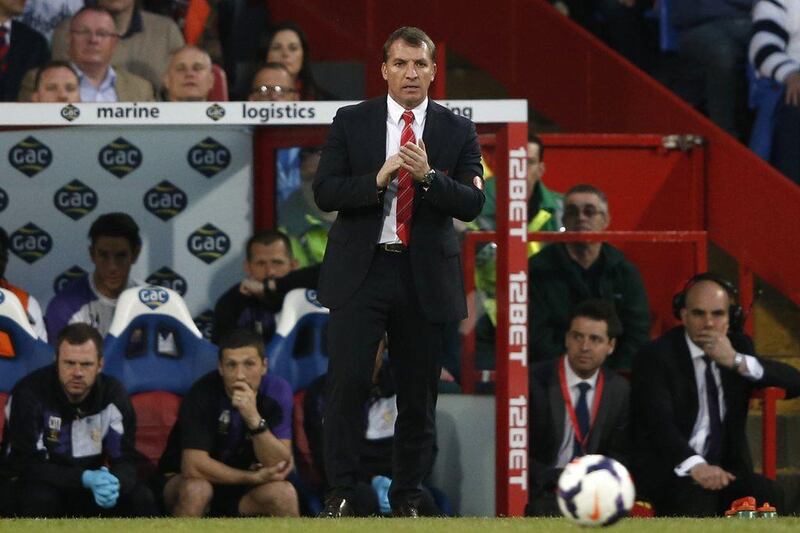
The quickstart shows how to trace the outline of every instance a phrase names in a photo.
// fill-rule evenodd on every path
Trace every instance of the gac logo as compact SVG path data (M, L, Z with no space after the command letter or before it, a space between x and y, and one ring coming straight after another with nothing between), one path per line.
M46 168L52 163L52 153L50 149L32 136L28 136L10 149L8 156L9 162L13 167L29 177L33 177Z
M169 181L164 180L146 192L143 198L144 206L148 211L162 220L167 221L182 212L188 206L188 201L186 193Z
M190 166L208 178L212 177L229 166L231 157L230 151L224 146L212 138L208 137L192 147L187 154L187 160Z
M144 305L153 310L167 303L169 299L169 294L164 288L152 287L145 287L139 291L139 299Z
M119 137L107 145L102 148L98 155L98 159L101 166L109 172L119 178L123 178L138 168L142 162L142 154L140 150L122 137Z
M9 198L7 192L1 188L0 189L0 212L4 211L8 206L9 202Z
M96 192L78 180L76 179L56 191L54 198L54 206L61 212L73 220L78 220L95 209L98 203L98 197Z
M15 231L10 237L10 248L13 253L28 263L31 264L48 254L52 247L52 237L46 232L31 222Z
M58 275L54 280L53 287L54 291L56 294L62 291L64 287L76 279L78 279L86 276L87 272L78 266L74 264L72 267Z
M181 276L168 267L165 266L151 274L146 278L146 282L151 285L155 285L168 288L173 290L184 297L188 289L186 279Z
M207 224L197 230L189 236L187 243L189 251L194 255L209 265L227 253L230 248L230 238L223 232L211 224Z
M214 317L213 310L209 309L206 309L199 315L193 318L195 324L198 328L202 334L204 338L210 340L212 335L213 319Z

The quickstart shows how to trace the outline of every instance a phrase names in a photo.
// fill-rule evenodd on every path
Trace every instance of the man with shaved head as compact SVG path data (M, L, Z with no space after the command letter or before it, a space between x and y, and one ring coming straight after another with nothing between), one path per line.
M207 52L195 46L190 45L179 49L171 54L169 65L164 75L163 84L168 101L178 102L185 101L206 101L214 83L211 58Z
M683 323L642 348L634 359L632 379L632 402L634 441L634 472L638 494L653 500L658 515L687 516L720 516L733 500L745 496L754 496L759 505L767 501L783 514L783 493L775 482L754 473L745 433L749 400L753 389L774 386L785 388L789 398L800 394L800 372L790 366L757 356L751 339L741 332L743 312L735 303L736 290L729 282L711 272L692 277L674 300L674 311Z

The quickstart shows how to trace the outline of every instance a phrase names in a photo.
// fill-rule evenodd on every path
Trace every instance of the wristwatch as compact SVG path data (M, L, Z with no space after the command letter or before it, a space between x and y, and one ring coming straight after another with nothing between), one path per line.
M738 371L740 370L745 361L745 357L741 354L737 352L734 357L733 364L733 368L737 370Z
M436 176L436 171L432 168L424 174L421 182L423 187L427 188L431 186Z
M257 426L253 429L249 429L248 431L251 436L256 435L262 433L268 429L267 421L263 418L261 418Z

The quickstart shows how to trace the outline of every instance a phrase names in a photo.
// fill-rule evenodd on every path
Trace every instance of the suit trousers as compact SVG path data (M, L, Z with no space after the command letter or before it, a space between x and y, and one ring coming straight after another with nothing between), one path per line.
M424 317L415 289L408 252L396 253L376 250L365 280L348 303L331 311L328 329L329 368L327 378L327 402L324 419L324 454L329 496L351 497L357 480L360 445L365 435L366 421L366 407L379 342L384 333L388 334L389 358L397 393L398 416L395 425L390 501L393 507L403 503L419 504L421 484L432 468L435 446L435 411L442 345L443 325L429 322Z

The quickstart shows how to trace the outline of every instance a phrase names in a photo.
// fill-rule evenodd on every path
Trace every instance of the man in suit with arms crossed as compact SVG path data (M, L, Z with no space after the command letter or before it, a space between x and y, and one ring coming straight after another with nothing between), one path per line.
M754 473L745 433L749 400L753 389L769 386L785 387L788 398L800 394L800 373L792 367L756 356L752 340L739 331L743 312L734 302L735 290L729 282L710 272L692 277L675 299L674 308L684 325L672 329L642 348L634 359L632 379L632 409L634 436L634 476L639 494L652 500L659 515L718 516L738 497L755 496L759 505L767 500L782 513L782 493L776 483Z
M452 218L469 221L479 216L484 200L480 153L475 127L470 121L429 100L426 93L436 74L435 45L421 29L406 27L396 30L384 43L382 71L389 95L340 109L333 122L314 183L315 200L322 211L339 211L331 228L319 280L319 300L331 310L328 337L330 360L324 434L328 496L321 516L336 517L351 514L350 498L355 484L361 438L364 432L363 406L369 390L376 349L384 332L388 332L390 361L398 389L398 411L390 502L396 516L417 516L421 482L432 467L435 438L435 407L443 324L467 317L458 244Z
M616 341L622 333L622 326L611 302L598 299L589 299L575 306L565 338L566 352L564 356L544 361L533 366L530 371L531 439L531 481L529 506L526 514L537 516L560 516L555 494L558 479L565 466L575 457L587 454L600 454L609 456L627 465L630 448L629 419L629 401L630 387L626 380L613 372L601 367L616 346Z

